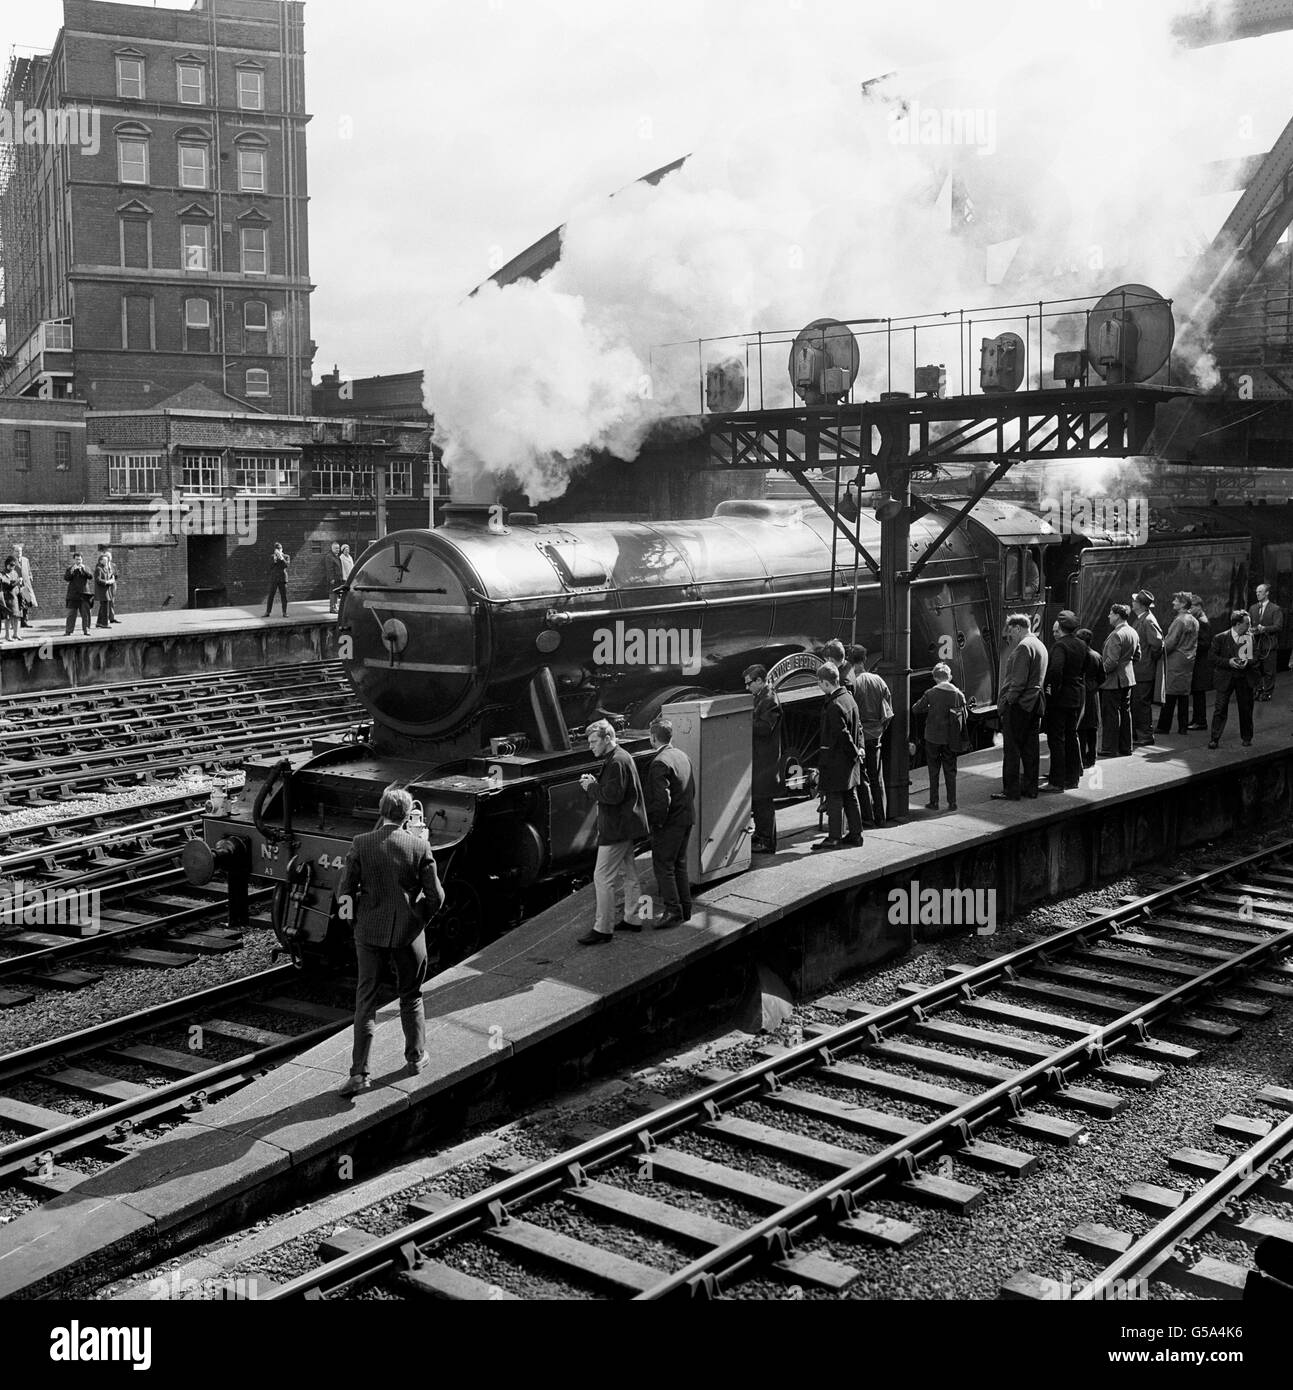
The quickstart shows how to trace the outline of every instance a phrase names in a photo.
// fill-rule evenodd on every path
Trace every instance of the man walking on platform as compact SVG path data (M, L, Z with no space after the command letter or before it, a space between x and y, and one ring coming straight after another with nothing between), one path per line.
M1256 586L1257 600L1249 611L1255 646L1255 700L1268 702L1272 696L1278 655L1279 635L1283 625L1283 611L1270 600L1270 587L1265 582Z
M752 803L754 830L752 853L775 854L777 847L775 801L782 751L780 726L782 718L781 707L767 683L767 669L762 665L752 665L743 672L744 684L753 697L752 723Z
M823 662L816 674L825 698L819 725L819 751L818 756L819 788L825 799L828 831L827 837L812 844L811 851L821 851L847 846L861 846L863 842L862 819L857 790L860 782L859 762L862 756L861 728L857 707L853 697L839 685L838 669L832 662ZM846 819L849 832L847 838L841 833Z
M576 940L583 945L598 945L612 942L615 929L641 930L636 908L641 894L634 858L635 841L648 833L644 794L632 756L618 744L613 727L604 719L589 724L586 731L590 749L601 764L598 774L586 773L579 779L585 793L596 798L598 846L594 875L596 914L593 929ZM622 877L622 907L619 917L615 917L616 887Z
M656 923L657 930L685 924L691 917L691 902L687 860L688 845L695 820L695 780L691 761L683 751L673 746L673 728L670 721L660 717L650 727L652 746L658 750L648 770L646 793L646 807L652 842L652 858L657 887L665 908L664 916ZM625 923L632 929L640 929L640 923L630 921L626 914Z
M1044 688L1049 658L1044 645L1032 634L1029 618L1017 612L1007 618L1004 631L1010 647L1004 661L998 700L1003 736L1003 791L991 794L993 799L1018 800L1022 797L1033 799L1039 795L1040 725L1046 711Z
M1227 721L1230 699L1233 692L1237 704L1242 745L1247 748L1252 743L1254 692L1258 672L1255 654L1255 640L1250 630L1250 616L1245 610L1238 609L1231 613L1231 627L1214 638L1211 650L1215 692L1209 749L1217 749Z
M1158 661L1163 647L1163 637L1160 625L1153 611L1154 596L1146 591L1138 591L1132 600L1135 617L1133 625L1139 645L1139 654L1134 663L1135 683L1132 694L1133 741L1135 746L1149 746L1155 744L1153 718L1153 698Z
M72 558L72 563L65 572L67 616L64 635L72 635L79 613L84 635L89 635L91 611L94 591L94 576L84 564L81 553L75 552Z
M265 617L271 616L273 601L276 594L280 596L283 616L287 617L287 577L290 560L284 551L281 543L276 543L271 558L270 588L267 595Z
M1065 610L1059 614L1056 623L1059 635L1050 651L1046 677L1049 765L1046 791L1051 792L1075 789L1080 785L1082 768L1078 729L1084 706L1089 649L1076 635L1079 624L1075 613Z
M426 975L427 955L423 934L428 920L445 902L434 860L426 841L402 828L414 808L410 793L392 785L382 793L379 809L381 822L377 828L354 838L338 891L338 902L352 911L358 972L351 1073L340 1094L349 1097L369 1089L369 1055L375 1030L379 988L385 965L392 966L399 998L408 1075L417 1074L426 1064L424 1011L421 990ZM426 918L414 904L421 892Z
M1130 756L1132 752L1131 694L1135 684L1135 662L1139 654L1139 643L1135 632L1129 624L1130 611L1126 605L1113 603L1107 616L1112 629L1104 643L1102 661L1105 677L1100 689L1102 737L1101 756Z

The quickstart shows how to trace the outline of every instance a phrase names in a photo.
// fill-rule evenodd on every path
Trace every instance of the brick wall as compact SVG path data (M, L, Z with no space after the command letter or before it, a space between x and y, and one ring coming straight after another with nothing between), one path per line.
M84 403L46 400L0 396L0 501L7 504L76 503L84 501L88 495ZM18 434L25 431L30 443L30 461L28 467L19 467ZM68 450L67 468L58 468L58 436L62 436Z

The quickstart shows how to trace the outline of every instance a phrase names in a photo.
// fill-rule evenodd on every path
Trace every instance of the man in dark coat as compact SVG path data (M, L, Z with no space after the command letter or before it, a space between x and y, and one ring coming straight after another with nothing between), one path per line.
M611 943L615 929L640 929L638 906L641 894L635 863L635 842L649 833L644 794L632 756L618 744L614 730L607 720L598 720L588 725L586 732L591 752L602 763L597 774L585 773L579 780L586 794L595 797L598 805L598 846L594 875L596 914L593 929L577 939L580 944L595 945ZM622 909L617 920L614 913L617 881L622 877Z
M883 765L887 763L887 757L882 756L885 735L893 715L891 692L885 680L879 674L866 670L867 648L857 644L849 649L849 660L851 664L851 692L857 705L863 740L863 782L859 789L859 798L864 820L882 826L886 818Z
M1089 649L1076 635L1079 624L1075 614L1065 609L1055 621L1060 634L1050 650L1046 675L1049 763L1046 791L1053 792L1078 788L1081 778L1082 766L1078 729L1084 706Z
M338 589L343 582L343 568L341 562L341 548L340 543L333 542L329 552L325 557L325 571L326 581L329 593L330 612L335 614L338 610Z
M408 1075L417 1074L426 1064L424 1011L421 990L426 975L427 955L423 937L428 917L440 909L445 898L427 842L402 828L414 806L409 792L392 785L384 791L380 804L381 822L377 828L354 838L338 891L338 904L352 913L358 970L351 1074L340 1093L349 1097L369 1089L368 1066L384 966L392 967L399 997ZM414 904L420 892L426 906L421 912Z
M753 853L774 854L777 848L777 833L775 811L775 798L782 754L781 731L782 709L767 684L767 671L763 665L752 665L744 671L744 684L753 697L752 724L752 804L754 824Z
M861 845L863 841L862 819L857 790L860 783L861 729L857 706L852 696L840 686L838 669L832 662L823 662L816 674L825 698L819 728L819 788L825 797L828 827L828 836L810 846L813 851ZM849 831L847 838L842 835L842 822L846 817Z
M1212 670L1210 652L1212 633L1211 625L1204 609L1201 596L1193 593L1189 610L1198 622L1198 636L1191 683L1192 714L1188 730L1206 731L1208 727L1206 694L1213 688Z
M1022 797L1034 799L1039 795L1040 726L1046 711L1044 688L1049 658L1044 645L1032 634L1029 617L1018 612L1007 618L1004 631L1010 647L1004 660L999 689L998 707L1003 733L1003 791L991 793L993 799L1018 800Z
M1135 684L1132 690L1132 709L1133 741L1135 746L1151 746L1155 743L1153 717L1153 697L1157 674L1157 667L1162 653L1163 637L1161 626L1153 610L1155 601L1151 593L1142 590L1133 595L1132 606L1134 615L1133 626L1139 645L1139 654L1134 663Z
M1232 693L1237 703L1242 746L1247 747L1252 743L1254 694L1260 670L1255 651L1255 640L1250 630L1251 619L1245 610L1239 609L1232 611L1230 628L1218 634L1211 647L1215 694L1209 749L1217 749L1226 721Z
M273 600L276 594L280 596L283 616L287 617L287 578L290 559L285 553L281 544L276 542L270 564L270 586L266 600L266 617L271 616Z
M691 902L687 860L688 845L695 820L695 780L691 761L682 750L673 746L673 728L670 721L660 717L650 727L652 746L658 750L648 770L646 793L646 807L652 842L652 858L657 887L665 908L664 916L656 922L657 930L685 924L691 916ZM640 923L629 924L640 929Z
M64 635L72 635L79 613L84 635L89 635L91 611L94 589L94 576L85 565L81 553L73 553L72 563L65 572L67 617Z
M1093 768L1097 762L1100 727L1100 688L1105 676L1101 656L1092 649L1094 634L1090 628L1079 628L1075 635L1086 649L1085 686L1085 701L1078 727L1078 735L1083 769Z
M1101 689L1102 756L1131 756L1133 746L1131 704L1132 692L1136 683L1135 663L1139 656L1139 640L1129 622L1130 610L1126 605L1116 603L1111 606L1108 617L1111 630L1105 641L1101 657L1105 676Z

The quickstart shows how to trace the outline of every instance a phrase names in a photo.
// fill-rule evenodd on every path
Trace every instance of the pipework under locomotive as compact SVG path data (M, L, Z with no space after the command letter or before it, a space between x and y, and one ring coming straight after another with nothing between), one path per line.
M405 785L419 803L449 897L436 930L443 958L457 958L518 919L527 900L587 869L595 846L595 808L577 782L595 763L578 734L590 720L607 715L624 728L623 745L641 761L650 755L646 726L669 700L742 691L742 671L853 634L873 643L882 623L879 584L863 566L854 577L856 550L825 515L795 503L728 501L706 520L550 525L489 507L451 506L441 528L395 532L371 544L355 565L337 622L338 651L372 720L344 739L319 739L309 753L248 764L245 791L186 849L185 866L193 882L229 875L232 918L244 917L247 884L254 880L274 883L274 928L296 958L350 932L334 919L333 900L350 841L375 823L381 790L393 781ZM989 706L995 681L992 607L982 549L995 542L992 525L971 521L944 540L913 605L913 666L917 677L950 654L956 680L972 699ZM807 766L816 743L816 686L784 693L788 709L787 766ZM934 540L952 513L936 505L912 526L913 549ZM850 527L870 554L879 551L879 522L865 509ZM1050 528L1005 503L1013 528Z

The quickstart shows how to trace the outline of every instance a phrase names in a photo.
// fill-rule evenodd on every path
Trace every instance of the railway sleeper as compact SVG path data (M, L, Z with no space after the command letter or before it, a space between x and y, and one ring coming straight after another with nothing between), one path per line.
M1069 1037L1086 1037L1096 1031L1096 1026L1083 1020L1027 1008L1003 1001L984 999L957 1002L958 1011L971 1015ZM1200 1055L1198 1050L1148 1037L1129 1041L1123 1045L1127 1051L1150 1060L1180 1062L1192 1061Z
M1043 977L1118 990L1140 999L1151 1000L1160 997L1164 991L1161 985L1118 974L1065 965L1038 965L1031 968L1035 973ZM1252 1003L1228 996L1217 995L1207 998L1206 1005L1215 1011L1244 1019L1260 1019L1269 1015L1272 1006Z
M1078 1005L1108 1016L1119 1017L1128 1012L1127 1002L1105 994L1071 988L1061 985L1021 978L1008 983L1005 987L1032 997ZM1189 1035L1220 1041L1229 1041L1240 1035L1241 1029L1235 1025L1216 1022L1191 1014L1177 1014L1166 1020L1169 1026Z

